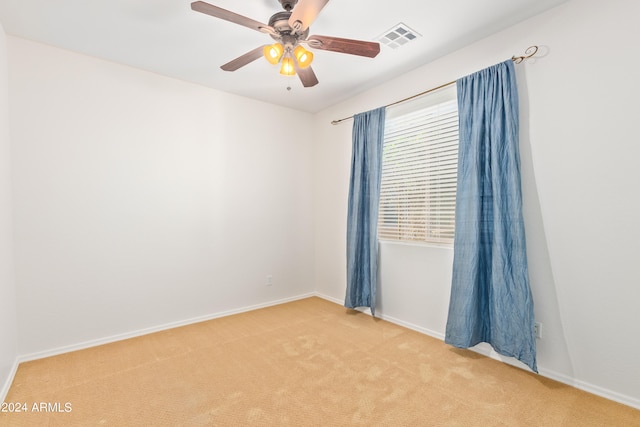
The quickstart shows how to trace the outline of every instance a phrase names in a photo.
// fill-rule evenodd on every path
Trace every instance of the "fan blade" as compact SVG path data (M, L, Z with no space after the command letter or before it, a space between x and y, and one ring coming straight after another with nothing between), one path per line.
M234 71L250 63L263 56L264 45L257 48L221 66L221 69L225 71Z
M309 46L315 49L331 51L335 52L362 56L372 58L376 57L380 51L380 47L379 43L375 42L362 41L356 40L325 36L315 36L315 35L308 38Z
M267 25L262 23L235 13L201 1L197 1L190 4L192 9L193 10L199 12L237 24L259 31L264 32L262 29L272 29Z
M306 68L300 68L295 60L295 68L298 75L304 87L312 87L318 84L319 82L314 72L310 66Z
M289 20L289 26L295 31L302 34L313 22L329 0L299 0L297 4L294 8Z

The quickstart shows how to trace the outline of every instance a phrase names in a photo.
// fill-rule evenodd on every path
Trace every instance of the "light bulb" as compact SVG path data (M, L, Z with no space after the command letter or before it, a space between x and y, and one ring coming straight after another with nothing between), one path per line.
M298 64L300 68L305 68L309 66L313 60L313 54L305 49L299 45L294 50L294 56L296 57Z
M290 76L296 75L293 60L293 58L289 57L285 57L282 61L282 65L281 67L280 74Z
M263 50L264 57L268 60L267 61L274 65L278 63L284 52L284 47L279 42L274 44L265 46Z

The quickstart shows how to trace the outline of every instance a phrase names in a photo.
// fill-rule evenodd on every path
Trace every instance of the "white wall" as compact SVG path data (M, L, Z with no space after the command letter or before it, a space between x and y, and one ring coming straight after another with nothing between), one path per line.
M13 258L11 214L11 175L8 100L6 36L0 25L0 401L2 401L15 366L17 354L17 328L15 282Z
M637 197L640 169L636 164L640 154L636 125L640 112L640 83L636 76L640 59L629 52L637 51L638 30L636 19L640 14L640 3L625 1L574 0L461 50L318 114L316 124L314 201L315 215L316 290L327 297L343 300L345 289L345 230L350 154L351 121L334 127L329 121L381 106L484 68L523 52L531 44L541 45L541 51L536 60L517 66L521 101L521 149L524 204L531 280L537 320L543 323L543 338L538 341L538 363L541 373L640 408L640 391L638 326L640 322L640 272L637 267L640 236L640 201ZM440 337L444 335L451 277L452 249L381 244L380 314Z
M8 37L11 146L10 178L4 54L0 48L0 381L8 376L17 351L21 355L36 354L169 323L288 298L314 291L338 300L344 299L346 198L349 171L351 123L333 126L328 122L389 103L504 60L535 43L543 48L537 60L517 66L521 99L521 145L524 199L531 278L537 319L545 325L538 349L540 372L640 408L640 382L636 365L640 352L637 336L640 273L636 270L640 204L636 196L640 168L634 167L640 151L634 135L640 87L635 78L638 2L575 0L445 57L313 117L19 39ZM384 316L440 337L444 332L449 294L452 249L382 244L380 311ZM277 131L286 122L290 135L305 135L306 126L315 125L315 142L278 136ZM11 213L17 280L12 276ZM266 274L273 274L274 286L264 287ZM15 292L17 288L18 331L15 326Z
M311 115L262 103L9 36L9 42L15 244L20 355L27 357L140 330L313 293L312 197L312 142L301 136L312 123ZM273 286L266 287L266 275L273 275Z

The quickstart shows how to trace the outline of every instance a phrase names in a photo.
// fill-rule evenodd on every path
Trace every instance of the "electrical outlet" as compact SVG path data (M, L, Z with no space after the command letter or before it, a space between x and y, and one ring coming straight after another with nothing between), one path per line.
M535 322L534 329L536 338L541 339L542 337L542 324L539 322Z
M266 282L266 286L272 286L273 282L273 278L272 275L267 275Z

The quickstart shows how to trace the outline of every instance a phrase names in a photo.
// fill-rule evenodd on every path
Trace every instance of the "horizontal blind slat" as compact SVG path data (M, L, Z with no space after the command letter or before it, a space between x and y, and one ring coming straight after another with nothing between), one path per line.
M403 106L405 113L401 115L389 114L385 126L381 191L380 196L378 234L380 238L398 240L423 241L441 243L452 243L454 234L457 175L458 139L458 124L457 101L452 90L447 101L424 108L420 106L425 102L416 102L416 109L409 111L413 106Z

